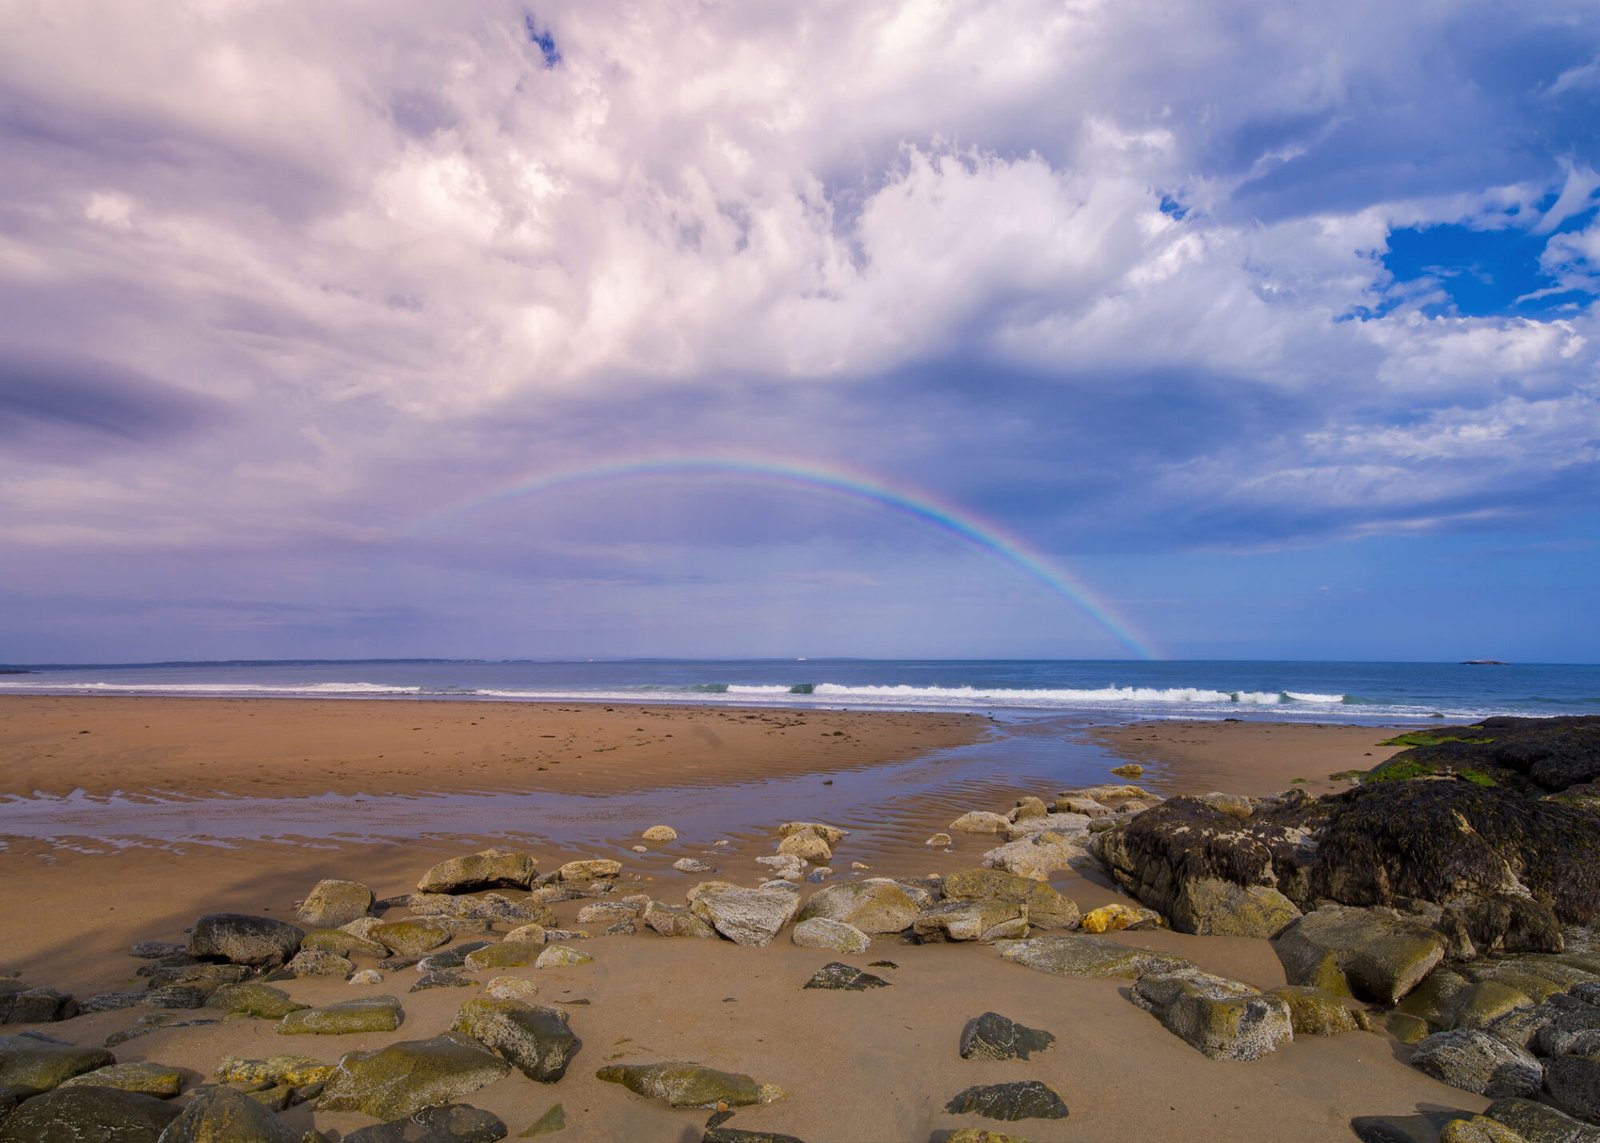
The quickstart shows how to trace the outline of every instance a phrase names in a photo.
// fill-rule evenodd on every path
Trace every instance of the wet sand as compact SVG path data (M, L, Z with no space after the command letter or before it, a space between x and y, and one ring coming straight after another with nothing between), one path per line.
M512 970L538 983L542 999L567 1003L583 1049L560 1085L538 1085L516 1074L466 1098L503 1116L515 1137L558 1101L570 1126L555 1139L697 1139L707 1112L669 1109L594 1078L604 1062L691 1059L782 1085L785 1099L738 1112L728 1126L784 1132L812 1141L923 1140L959 1126L998 1128L1031 1140L1212 1139L1348 1139L1350 1116L1484 1107L1487 1101L1434 1082L1400 1062L1404 1049L1377 1033L1300 1039L1259 1062L1214 1063L1182 1043L1126 1000L1127 981L1061 979L1002 961L993 948L970 944L911 947L881 936L864 957L794 947L786 932L764 950L645 934L584 941L595 963L561 970ZM516 743L496 754L512 727L571 736L571 756L550 746L537 782L620 791L628 750L678 759L633 777L685 791L735 775L848 782L882 750L884 761L978 738L984 719L819 712L555 708L484 711L488 704L110 699L25 700L41 712L27 717L13 701L0 702L0 795L73 788L117 789L154 760L161 776L143 788L250 794L265 765L278 790L374 789L325 770L336 741L365 744L369 783L409 735L425 735L405 758L412 767L453 748L486 763L491 785L514 788L530 754ZM0 948L0 970L80 994L136 986L129 943L179 939L198 915L219 910L291 917L295 901L323 876L364 880L382 897L407 892L434 861L479 848L484 837L422 834L379 843L293 842L69 850L11 839L0 860L11 924ZM1148 766L1145 784L1164 793L1217 788L1257 794L1381 760L1379 729L1242 724L1148 723L1084 735L1097 782L1121 759L1093 743L1116 745ZM1053 795L1039 777L1012 782L998 753L989 774L896 796L893 782L870 787L852 820L887 825L854 833L835 850L834 877L920 875L976 867L995 838L957 834L948 852L920 842L965 809L1003 810L1021 794ZM262 1020L162 1031L120 1045L117 1057L189 1067L196 1083L222 1057L296 1052L334 1061L346 1051L444 1031L469 989L406 993L416 974L401 970L373 988L307 977L284 986L308 1004L378 993L400 996L407 1018L399 1034L283 1038ZM755 885L789 807L775 804L770 822L724 832L698 825L643 855L629 849L651 820L619 820L608 845L539 842L537 821L526 829L542 870L581 856L623 859L623 892L643 892L672 904L708 876ZM1003 1123L947 1113L942 1105L967 1085L1023 1079L1049 1082L1072 1108L1067 1120ZM1284 982L1268 942L1153 932L1115 938L1188 956L1208 970L1267 988ZM1057 1045L1028 1061L968 1062L955 1052L963 1023L989 1009L1057 1034ZM802 991L806 978L832 959L894 962L891 987L866 993ZM134 1023L139 1008L82 1017L42 1029L87 1045ZM1094 871L1057 874L1051 882L1086 909L1123 897ZM693 734L701 725L725 744L692 771L662 745ZM294 1124L345 1133L372 1120L295 1108L285 1114ZM303 745L274 759L261 719ZM410 788L394 769L389 790L402 794L442 788L437 772ZM712 863L716 874L679 874L669 863L686 855ZM573 924L580 901L557 906L560 922ZM474 729L486 732L472 749L456 738ZM186 775L208 753L225 762ZM667 794L659 820L675 826Z

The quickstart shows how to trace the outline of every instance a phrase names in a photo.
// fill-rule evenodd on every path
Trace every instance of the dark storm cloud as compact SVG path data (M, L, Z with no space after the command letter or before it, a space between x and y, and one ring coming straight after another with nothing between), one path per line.
M109 441L131 445L152 445L172 441L220 421L222 408L209 398L146 378L122 367L89 358L21 352L0 347L0 444L26 444L44 434L64 430L83 439L65 446L68 453L92 452Z

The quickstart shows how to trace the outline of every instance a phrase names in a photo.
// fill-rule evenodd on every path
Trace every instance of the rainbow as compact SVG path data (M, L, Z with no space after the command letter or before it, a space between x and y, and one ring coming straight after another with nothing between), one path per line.
M464 501L418 520L406 531L415 532L488 506L524 496L573 486L628 481L661 476L747 480L781 485L830 494L887 509L929 525L976 548L995 555L1080 609L1139 659L1163 658L1109 603L1055 567L1046 558L996 526L922 492L893 487L883 481L837 467L822 467L811 463L730 456L670 455L645 458L629 458L535 474L518 479L513 485Z

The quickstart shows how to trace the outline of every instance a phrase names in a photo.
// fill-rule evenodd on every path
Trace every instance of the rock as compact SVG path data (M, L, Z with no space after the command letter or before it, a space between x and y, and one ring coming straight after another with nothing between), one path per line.
M1600 1123L1600 1055L1586 1056L1558 1056L1545 1061L1544 1086L1551 1098L1563 1111L1591 1123ZM1491 1094L1524 1095L1530 1093L1506 1091Z
M672 868L680 872L693 873L708 873L715 872L715 868L706 862L694 858L686 857L673 862Z
M335 1070L334 1065L309 1057L290 1055L275 1055L262 1060L241 1059L229 1057L223 1059L216 1070L216 1078L225 1083L240 1083L254 1086L277 1085L296 1087L308 1087L325 1083Z
M1141 906L1130 906L1119 903L1112 903L1092 910L1080 917L1080 928L1086 933L1097 934L1109 931L1136 930L1162 927L1162 919L1155 911Z
M755 862L772 868L777 876L787 880L800 881L805 875L805 864L802 859L791 854L774 855L757 857Z
M987 850L980 861L984 867L1001 870L1043 882L1052 873L1073 868L1074 863L1090 858L1085 841L1087 833L1064 834L1048 830Z
M1538 1060L1526 1051L1480 1030L1458 1029L1433 1034L1421 1041L1413 1050L1410 1062L1416 1068L1451 1086L1495 1098L1506 1096L1531 1096L1539 1091L1543 1078L1543 1070Z
M1542 1015L1528 1045L1540 1056L1573 1055L1590 1055L1600 1052L1600 1010L1591 1005L1581 1004L1557 1007L1555 1002L1535 1009Z
M780 890L730 888L697 894L690 905L691 912L724 936L740 945L764 947L798 911L800 903L797 894Z
M1120 777L1135 778L1142 776L1144 769L1142 765L1132 762L1128 762L1112 768L1110 772Z
M69 1018L77 1013L78 1007L71 996L47 987L25 989L19 988L14 991L6 991L0 986L0 1024L53 1022Z
M541 942L508 939L497 944L491 944L471 952L464 959L464 967L472 972L525 966L535 962L546 948Z
M813 894L799 914L799 920L804 921L819 917L844 922L868 934L882 934L899 932L911 926L920 911L918 904L901 885L887 878L872 878L857 882L842 882L825 887Z
M979 1017L969 1020L962 1031L959 1043L959 1055L964 1059L981 1059L1000 1060L1016 1058L1028 1059L1033 1052L1043 1051L1056 1041L1054 1035L1048 1032L1023 1026L993 1012L986 1012Z
M538 988L534 981L512 976L502 976L491 979L485 986L485 995L504 1000L513 1000L528 1004L535 1004L538 993Z
M349 1053L341 1059L327 1082L317 1107L326 1111L359 1110L382 1120L407 1116L426 1107L451 1103L511 1072L510 1065L469 1037L447 1032L426 1040L404 1041L371 1051Z
M1185 958L1124 945L1105 937L1077 934L1060 934L1000 943L1001 954L1005 959L1042 971L1064 976L1137 978L1147 973L1169 973L1192 965Z
M324 951L348 958L357 955L381 959L390 955L389 948L374 941L337 928L310 929L302 940L300 951Z
M1239 936L1272 939L1302 915L1300 909L1277 889L1262 885L1242 886L1216 878L1197 878L1185 882L1175 898L1169 915L1172 927L1178 931L1202 935Z
M947 833L939 832L932 835L926 840L924 844L929 847L947 847L953 845L953 838Z
M269 918L248 915L223 913L203 916L195 924L188 946L188 955L200 960L218 960L255 967L274 968L284 963L298 951L304 932L297 927Z
M802 988L806 989L862 991L889 986L890 982L841 962L830 962L822 967Z
M291 1127L250 1095L224 1087L202 1088L160 1136L160 1143L302 1143L302 1132Z
M1079 910L1075 903L1048 885L1033 878L991 868L959 871L948 875L942 883L942 892L946 898L954 900L975 900L994 899L1021 902L1027 906L1026 915L1030 924L1043 929L1070 928L1079 922Z
M0 1121L0 1143L157 1143L165 1127L177 1117L180 1111L170 1103L156 1097L104 1087L82 1086L55 1090L28 1099Z
M580 924L611 924L620 919L637 917L644 906L648 906L648 897L641 901L613 901L597 902L586 905L579 910L576 921Z
M1473 1116L1466 1119L1450 1120L1439 1133L1439 1143L1527 1143L1522 1135L1497 1121L1483 1116Z
M1528 995L1500 982L1491 980L1469 985L1454 999L1453 1026L1459 1027L1485 1029L1506 1014L1519 1008L1530 1007L1535 1003Z
M1020 798L1005 816L1013 823L1047 816L1049 812L1043 800L1031 795Z
M296 918L302 923L313 928L333 929L369 914L376 900L370 888L363 884L354 881L326 879L318 882L307 896L296 908Z
M159 1012L140 1016L133 1026L107 1036L104 1042L106 1047L110 1048L159 1030L198 1026L214 1025L220 1023L218 1019L173 1020L170 1012Z
M751 1131L721 1125L727 1116L731 1116L731 1112L722 1111L713 1115L700 1139L700 1143L805 1143L797 1137L769 1131Z
M417 962L414 967L419 974L424 974L444 970L465 968L467 958L470 954L489 947L492 942L479 940L460 943L450 948L429 954ZM513 939L510 933L506 939Z
M641 835L643 840L654 843L669 843L678 839L678 832L668 825L657 825L645 829Z
M369 938L382 944L396 954L403 956L420 956L449 942L452 935L449 929L442 925L413 920L379 923L370 930Z
M144 995L143 1002L149 1006L167 1009L195 1009L203 1006L207 997L207 990L193 985L170 985L151 989Z
M553 1106L519 1136L524 1138L531 1137L536 1137L561 1131L567 1126L563 1105L558 1103Z
M130 956L143 959L159 959L176 955L187 955L187 945L168 942L148 941L135 943L128 950Z
M418 883L418 892L457 894L492 888L506 887L528 889L537 876L537 864L531 855L507 848L495 847L474 854L449 859L435 865L427 871Z
M507 923L535 922L550 925L555 923L554 915L548 907L548 902L536 899L533 893L521 901L514 901L501 894L491 892L473 896L458 896L447 894L414 894L407 899L414 918L427 918L433 923L446 927L452 918L458 921L474 920Z
M660 935L666 937L686 936L704 938L714 937L717 933L710 924L691 913L687 908L652 902L645 911L643 918L645 924Z
M1353 1117L1350 1124L1353 1134L1363 1143L1437 1143L1440 1131L1447 1124L1450 1113L1441 1111L1430 1111L1419 1114L1404 1116L1374 1115Z
M914 934L923 939L941 939L955 941L979 940L985 942L1026 937L1028 930L1028 907L1020 901L997 899L947 901L924 911L918 915L912 926Z
M1349 1007L1338 996L1314 987L1292 985L1272 990L1269 994L1284 1001L1288 1005L1294 1035L1333 1035L1350 1031L1371 1031L1371 1022L1366 1013Z
M1068 813L1051 813L1041 816L1019 819L1007 826L1006 837L1013 841L1048 832L1055 832L1066 836L1083 835L1087 833L1092 820L1086 816Z
M407 992L414 993L449 987L476 987L478 982L449 970L440 970L424 974Z
M1060 1119L1068 1116L1068 1108L1057 1092L1039 1081L1023 1081L1009 1083L968 1087L949 1101L945 1109L952 1114L975 1114L994 1119L1013 1121L1030 1118Z
M822 823L793 821L779 826L778 831L780 838L803 832L809 832L823 839L830 846L837 845L850 831Z
M983 811L972 811L962 815L950 824L949 829L957 832L972 833L1005 834L1011 823L1004 815Z
M40 1036L25 1033L20 1035L0 1035L0 1086L46 1091L56 1087L70 1077L114 1064L116 1060L109 1051L96 1048L83 1048Z
M622 867L620 862L609 859L590 859L571 862L562 865L556 872L556 880L563 882L589 882L614 878L620 875Z
M869 936L850 924L821 917L816 917L798 923L792 932L792 942L803 947L829 949L846 953L864 953L869 949L871 941Z
M468 1035L509 1061L531 1079L544 1084L560 1081L581 1042L570 1030L566 1013L558 1008L528 1005L516 1000L483 997L470 1000L459 1009L450 1030Z
M792 833L782 839L778 847L778 854L794 856L802 860L818 864L826 863L832 856L832 849L826 840L812 829L808 827L797 832Z
M101 993L88 997L79 1004L79 1014L84 1015L133 1007L143 1002L144 993L139 991Z
M295 1010L281 1018L276 1031L282 1035L316 1034L323 1035L391 1031L399 1027L404 1015L400 1000L391 996L375 996L344 1001L321 1007Z
M461 1104L425 1108L399 1119L345 1133L342 1143L495 1143L508 1135L508 1129L503 1121L491 1112Z
M545 948L538 956L534 963L536 968L543 969L570 967L591 963L594 958L587 954L563 945L552 945Z
M1521 1098L1505 1098L1494 1101L1484 1112L1485 1116L1510 1127L1529 1143L1600 1143L1600 1128L1588 1125L1544 1104Z
M724 1072L691 1062L664 1062L651 1064L609 1064L595 1073L600 1080L618 1083L641 1095L666 1101L671 1107L694 1108L738 1107L770 1102L782 1095L773 1085L759 1085L748 1075Z
M361 969L352 974L349 981L351 984L362 985L375 985L383 982L384 978L382 973L374 969Z
M57 1086L61 1088L89 1085L139 1093L165 1099L177 1096L182 1089L182 1074L178 1069L148 1062L131 1062L110 1065L66 1079Z
M1395 1004L1428 975L1444 956L1445 941L1434 931L1384 910L1328 906L1303 916L1282 932L1273 945L1290 983L1313 985L1337 993L1348 992L1361 999L1388 1005Z
M298 976L324 976L348 979L355 971L355 965L343 956L321 950L301 950L285 966L286 970Z
M1170 1031L1213 1060L1255 1060L1294 1038L1289 1006L1282 998L1261 992L1244 984L1190 968L1168 973L1153 973L1140 977L1131 988L1130 999L1137 1006L1151 1012Z

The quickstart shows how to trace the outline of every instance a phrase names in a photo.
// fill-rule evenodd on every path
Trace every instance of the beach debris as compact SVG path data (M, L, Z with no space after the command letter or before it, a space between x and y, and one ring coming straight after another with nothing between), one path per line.
M149 1062L130 1062L113 1064L68 1078L58 1085L59 1088L88 1085L141 1093L165 1099L177 1096L182 1089L182 1073L176 1068Z
M799 922L792 931L792 942L803 947L828 949L845 953L865 953L870 946L871 938L859 929L847 923L821 917L815 917Z
M1312 985L1340 994L1390 1006L1402 999L1434 969L1444 955L1445 942L1436 931L1383 909L1366 909L1332 905L1304 915L1281 933L1273 945L1289 983Z
M1141 976L1130 989L1130 1001L1152 1014L1170 1031L1213 1060L1253 1061L1294 1039L1290 1008L1283 998L1264 993L1248 985L1190 968Z
M927 847L947 847L953 845L953 840L949 833L937 832L930 836L924 843Z
M830 962L817 971L806 983L802 989L862 991L890 986L890 982L882 978L841 962Z
M609 1064L595 1072L600 1080L621 1084L637 1094L664 1101L676 1108L728 1108L772 1102L782 1096L782 1090L771 1084L759 1084L747 1074L725 1072L692 1062L670 1061L650 1064Z
M991 869L971 869L954 872L943 878L940 884L943 897L954 900L995 900L1016 901L1026 905L1028 922L1036 927L1046 929L1073 928L1079 921L1080 913L1077 904L1042 881L1001 870Z
M690 911L728 939L745 946L764 947L798 911L800 904L798 895L786 890L745 889L732 886L712 888L723 883L707 882L690 890Z
M448 859L431 867L418 882L418 891L424 893L461 894L492 888L530 888L538 874L537 864L533 856L525 852L502 847L494 847L472 854Z
M1271 990L1269 994L1282 1000L1288 1005L1294 1036L1311 1035L1325 1036L1354 1031L1371 1031L1371 1021L1365 1012L1348 1006L1343 999L1333 994L1314 987L1291 985Z
M453 936L451 930L443 924L416 920L403 920L382 923L373 927L369 935L371 939L382 944L399 956L420 956L449 942Z
M1539 1091L1546 1078L1546 1068L1529 1052L1486 1032L1473 1029L1455 1029L1430 1035L1415 1046L1410 1059L1412 1066L1451 1086L1493 1098L1510 1096L1531 1097Z
M497 944L491 944L473 951L465 956L464 967L471 972L519 967L534 963L546 949L543 941L513 940L509 938Z
M921 911L920 903L910 895L905 887L888 878L872 878L866 880L829 885L813 894L800 911L798 919L804 921L818 917L844 922L868 934L884 934L900 932L911 926Z
M37 1143L42 1140L104 1139L109 1140L155 1140L179 1114L179 1110L166 1100L145 1094L95 1086L82 1086L58 1089L26 1099L0 1121L0 1143Z
M642 831L641 836L643 840L653 843L669 843L676 840L679 835L673 827L666 825L655 825Z
M321 929L335 929L360 917L369 915L375 902L375 896L369 887L361 883L344 880L326 879L318 882L304 900L296 904L296 917L302 924Z
M1082 934L1052 934L999 943L1002 958L1040 971L1075 977L1112 977L1136 979L1148 973L1172 972L1192 965L1185 958L1122 944L1105 937Z
M692 873L711 873L716 871L713 866L701 860L690 857L685 857L673 862L672 868L681 872Z
M56 1022L76 1015L80 1008L69 995L47 987L26 988L15 980L0 980L0 1024Z
M161 1143L210 1143L217 1140L249 1140L253 1143L301 1143L303 1133L289 1125L251 1095L219 1085L200 1089L161 1135Z
M336 1035L360 1032L380 1032L396 1030L403 1020L403 1010L399 1000L391 996L374 996L343 1001L321 1007L300 1009L286 1014L279 1022L277 1032L282 1035Z
M78 1047L37 1033L24 1033L19 1035L0 1035L0 1087L28 1088L43 1092L52 1089L70 1077L117 1063L112 1053L103 1049Z
M277 967L292 957L298 950L305 933L301 928L271 918L231 913L218 913L200 917L194 925L187 951L190 956L199 960L218 960L254 967Z
M990 942L1002 939L1019 939L1027 935L1029 927L1027 906L1018 900L983 899L979 900L951 900L933 906L919 913L912 925L912 932L922 940L977 941Z
M972 833L1005 834L1012 823L1005 815L985 811L969 811L950 823L949 829L957 832Z
M420 1140L429 1143L494 1143L507 1137L508 1129L504 1121L489 1111L462 1104L450 1104L425 1108L402 1118L348 1132L343 1137L343 1143L413 1143Z
M561 944L555 944L544 948L538 955L534 963L537 969L546 969L568 967L591 963L594 958L590 955Z
M297 976L325 976L348 980L355 972L355 965L345 957L323 950L301 950L286 964L285 969Z
M485 996L469 1000L459 1009L450 1029L471 1037L510 1062L529 1078L542 1083L554 1083L560 1080L581 1044L568 1025L568 1015L560 1008L527 1004L519 1000Z
M1024 1026L994 1012L987 1012L968 1021L960 1036L958 1051L962 1059L977 1059L1000 1060L1017 1058L1028 1059L1032 1053L1047 1050L1055 1041L1055 1036L1049 1032Z
M205 1005L232 1015L277 1020L292 1012L305 1009L310 1006L294 1000L282 989L260 982L242 982L218 987L206 1000Z
M1059 1119L1069 1115L1067 1106L1058 1093L1041 1081L1031 1080L969 1087L952 1098L946 1106L947 1111L954 1114L977 1114L987 1118L1010 1121L1032 1118Z
M341 1059L327 1080L317 1107L325 1111L358 1110L385 1121L406 1116L430 1106L448 1104L510 1073L511 1065L469 1037L452 1031L428 1039L400 1042L369 1051L350 1052Z
M615 878L620 875L622 867L620 862L609 859L589 859L570 862L563 865L556 870L556 879L561 882L587 882L600 881Z
M677 906L652 901L644 912L643 921L650 928L663 937L688 937L711 938L716 935L715 929L707 922L692 914L687 907Z
M1140 906L1131 906L1119 903L1112 903L1092 910L1080 917L1080 926L1083 931L1096 934L1110 931L1137 930L1162 927L1162 918L1153 910Z

